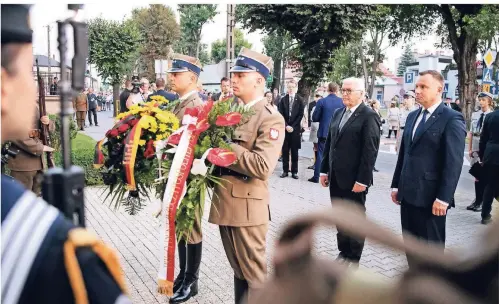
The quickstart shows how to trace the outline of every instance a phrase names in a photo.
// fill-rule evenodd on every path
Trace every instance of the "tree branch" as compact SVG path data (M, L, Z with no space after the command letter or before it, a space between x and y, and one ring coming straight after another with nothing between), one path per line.
M447 4L443 4L439 6L438 7L440 12L441 12L443 19L444 23L446 24L449 32L450 40L454 54L454 57L457 64L458 60L461 60L461 55L459 47L457 41L458 43L458 38L457 31L454 19L453 20L452 13L450 7L451 6Z

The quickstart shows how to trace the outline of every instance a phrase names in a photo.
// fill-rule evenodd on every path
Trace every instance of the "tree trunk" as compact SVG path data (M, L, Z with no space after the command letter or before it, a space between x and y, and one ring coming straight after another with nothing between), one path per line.
M368 88L368 74L367 65L364 54L362 43L359 46L359 54L361 61L363 71L363 75L366 89Z
M306 76L304 72L299 82L298 83L298 89L297 94L303 97L305 105L306 104L308 104L312 90L312 84L310 81L306 80Z
M281 64L282 60L280 59L276 59L278 60L274 61L274 74L271 90L276 89L278 89L279 91L279 87L281 82Z
M118 109L119 105L119 99L120 91L119 93L120 88L120 84L119 82L113 84L113 105L114 103L113 117L116 117L119 113Z
M462 55L461 58L455 58L459 56L454 55L454 59L456 60L458 70L459 98L461 100L463 113L468 130L471 119L471 115L475 109L476 97L477 96L476 87L477 70L476 65L476 58L478 51L478 39L468 36L467 39L460 40L459 48Z

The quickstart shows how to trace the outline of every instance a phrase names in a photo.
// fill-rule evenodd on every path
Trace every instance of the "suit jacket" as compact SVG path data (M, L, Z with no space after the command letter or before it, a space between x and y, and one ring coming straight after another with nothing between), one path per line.
M334 94L330 94L326 97L321 99L317 102L316 109L312 118L312 122L319 122L319 126L318 135L319 138L327 138L328 134L330 122L334 112L338 109L345 108L341 98Z
M198 93L192 93L186 100L182 101L174 108L173 113L180 120L180 124L182 124L182 119L187 108L191 108L199 106L203 104L203 102L200 97Z
M480 158L484 164L488 164L499 165L499 110L495 110L495 111L486 115L483 124L481 131L479 146L479 151L478 153Z
M269 223L269 199L268 180L276 167L284 139L285 125L283 118L273 107L267 103L266 98L262 99L251 108L255 114L246 122L236 128L233 139L235 143L231 144L231 148L237 154L237 162L229 167L229 169L247 175L248 179L232 176L220 176L223 180L222 185L215 185L209 218L209 222L220 225L238 227L259 225Z
M178 95L168 92L162 89L161 89L159 90L158 90L154 93L148 96L147 101L151 101L152 100L151 97L156 96L161 96L168 100L169 101L174 101L178 99Z
M378 114L364 104L361 103L339 132L339 124L346 109L336 110L331 120L329 131L326 140L320 173L328 174L331 181L334 177L340 189L351 190L356 182L369 186L373 183L373 171L378 153L380 138L380 131L381 122Z
M422 110L417 110L410 113L407 118L397 162L391 186L398 189L397 200L419 207L430 208L437 198L452 206L453 198L459 179L463 163L466 131L463 115L442 103L437 108L427 120L422 133L412 138L416 121Z
M290 114L289 107L290 103L289 98L289 94L286 94L281 100L278 106L278 110L284 118L285 124L286 126L290 126L293 128L293 132L289 133L286 130L286 140L290 140L294 146L294 148L301 148L301 137L300 133L302 127L301 123L304 115L305 106L302 98L298 95L294 95L294 103L293 101L291 116Z

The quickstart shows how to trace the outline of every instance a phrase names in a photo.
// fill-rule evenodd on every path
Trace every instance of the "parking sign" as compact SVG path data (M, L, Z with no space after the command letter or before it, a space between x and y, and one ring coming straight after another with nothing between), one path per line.
M409 72L405 73L405 82L406 84L410 84L414 83L414 74L412 72Z

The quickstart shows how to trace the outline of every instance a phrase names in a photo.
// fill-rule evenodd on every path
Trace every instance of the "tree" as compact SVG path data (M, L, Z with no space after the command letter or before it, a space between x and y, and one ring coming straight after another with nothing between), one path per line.
M203 65L211 63L212 61L211 57L208 51L208 46L205 42L200 45L200 49L199 56L198 58Z
M114 115L117 115L117 110L116 101L119 95L119 87L122 79L130 70L138 56L141 39L140 33L134 22L129 21L111 21L103 19L100 17L89 21L88 26L89 54L88 62L97 66L99 73L103 80L107 81L113 85L113 98L115 102Z
M343 79L350 77L360 77L363 72L363 68L361 64L361 61L359 49L359 42L353 41L335 50L332 55L330 59L331 71L327 75L328 81L333 82L340 84Z
M180 16L181 40L176 46L175 50L180 53L198 58L199 58L201 43L201 35L203 26L207 23L213 20L213 19L217 14L216 10L217 6L216 4L179 4L178 9Z
M273 72L273 78L271 86L272 90L277 88L278 90L281 82L281 65L283 62L285 57L290 55L296 50L296 46L293 45L293 41L289 33L285 31L279 30L263 37L262 41L264 45L264 53L273 59L274 63Z
M308 100L312 87L322 80L331 67L329 61L333 51L350 40L359 31L364 29L371 19L370 15L374 9L374 5L354 5L332 4L304 5L277 5L273 4L265 5L240 5L236 6L236 19L243 24L245 28L252 30L260 29L270 34L278 30L287 31L296 42L299 50L295 55L302 68L302 75L298 87L298 93Z
M412 50L412 47L413 46L409 45L404 48L404 51L402 55L401 60L397 69L397 76L403 76L406 70L406 68L409 64L414 62L415 60Z
M141 74L151 80L155 79L155 59L166 59L170 54L171 47L180 37L180 28L177 22L174 11L168 6L161 4L152 4L145 8L137 8L132 11L132 19L136 24L143 38L140 50L140 56L139 60L146 69Z
M211 46L211 57L214 62L217 63L227 58L226 51L227 40L225 37L223 40L219 39L213 42ZM235 49L234 50L236 57L242 47L251 49L252 45L249 41L245 40L243 31L237 28L234 28L234 45Z

